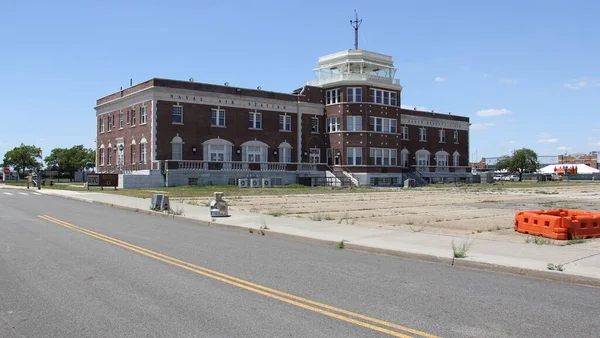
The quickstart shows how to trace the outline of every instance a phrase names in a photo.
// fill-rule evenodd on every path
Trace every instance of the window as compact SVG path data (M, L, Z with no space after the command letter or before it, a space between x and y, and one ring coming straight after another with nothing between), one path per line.
M223 162L225 158L225 146L223 145L210 145L209 147L210 161L217 162Z
M458 167L459 165L460 154L458 152L454 152L453 155L453 165L454 167Z
M262 162L263 158L262 159L262 154L263 152L262 147L256 146L247 146L246 149L247 156L246 159L247 162L258 162L256 163Z
M140 145L140 163L145 164L147 163L147 143L143 141L142 142Z
M382 104L386 105L397 106L397 93L395 92L383 90L374 89L370 89L370 98L371 102L376 103Z
M136 113L135 109L131 111L131 126L135 126L136 124Z
M439 137L439 143L445 143L446 141L445 134L445 130L440 130L438 131Z
M112 127L115 127L115 116L113 115L111 120L112 122Z
M369 161L371 165L396 166L397 164L397 149L377 148L370 148L369 155Z
M172 108L172 124L183 124L183 107L178 105L173 105Z
M147 107L144 106L140 107L140 124L146 124L147 122L147 117L146 108Z
M339 103L340 100L339 89L335 89L331 90L327 90L326 93L326 104L334 104Z
M417 165L420 166L429 166L429 152L422 150L421 151L417 151L416 156L417 154Z
M117 164L118 166L122 166L124 165L125 157L125 148L123 144L122 143L117 145Z
M408 168L409 164L409 156L410 154L408 150L407 149L403 149L401 153L401 166L407 168Z
M347 116L347 123L346 130L349 131L362 131L362 117L360 116Z
M448 153L444 152L439 152L435 154L436 158L436 165L439 167L445 167L449 166L449 157Z
M291 152L292 148L290 144L286 142L284 142L279 145L278 150L279 162L284 163L290 163L292 158Z
M99 154L99 165L102 166L105 164L105 152L104 145L101 145L101 146L98 152Z
M318 148L310 148L309 159L309 163L321 163L320 156L320 149Z
M129 110L127 110L126 121L126 122L129 126L130 123L131 111Z
M130 147L130 163L134 164L135 162L136 164L136 149L137 147L135 143L132 143Z
M374 117L369 117L369 131L383 132L388 133L397 133L397 120L395 119L384 118Z
M358 148L352 147L346 149L347 153L347 159L346 164L349 165L362 165L362 148Z
M404 140L408 140L409 138L409 131L408 126L401 126L401 139Z
M225 110L219 109L211 109L211 126L218 126L222 127L226 126L226 114Z
M319 118L317 117L312 117L311 120L311 132L314 133L318 133L319 131Z
M279 127L280 131L291 131L291 116L287 115L280 115L279 118Z
M249 115L249 129L262 129L262 113L252 112Z
M420 129L419 127L419 140L422 141L427 141L427 134L426 129L425 127L421 127Z
M453 135L453 139L455 144L458 144L459 142L459 135L458 130L454 130Z
M347 88L347 102L362 102L362 88L360 87L349 87L351 88Z
M108 124L107 128L109 132L110 131L112 130L112 127L114 123L114 116L113 118L110 114L107 118L107 126Z
M333 132L340 131L340 118L338 117L334 117L336 118L328 118L326 122L326 130L329 134L329 132Z
M109 145L106 151L107 151L107 165L111 165L112 163L112 147L109 143Z
M172 150L171 159L174 160L178 160L178 161L182 160L183 141L180 136L175 136L171 142L172 146Z
M249 141L242 144L242 157L243 161L248 162L260 163L263 162L268 162L268 146L266 143L259 141L255 140L253 141Z
M103 117L102 116L99 120L99 131L100 133L104 133L105 131L105 121Z
M123 122L124 115L123 117L123 112L120 112L119 115L119 129L123 129L123 123L124 121Z

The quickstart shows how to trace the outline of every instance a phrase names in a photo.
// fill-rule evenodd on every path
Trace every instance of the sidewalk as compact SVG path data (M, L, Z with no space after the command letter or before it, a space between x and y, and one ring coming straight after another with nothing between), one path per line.
M245 212L230 209L230 218L211 218L208 207L175 202L171 201L171 210L182 210L182 215L173 218L191 219L201 224L213 226L223 226L258 230L266 225L265 234L288 237L331 245L346 239L345 248L382 253L454 265L545 278L555 280L600 286L600 251L567 246L538 245L531 243L520 243L480 239L470 239L464 236L455 236L374 228L328 221L317 222L304 219L281 217ZM145 199L98 192L81 192L62 190L41 189L36 192L116 207L150 212L150 199ZM461 244L468 240L471 244L465 259L453 259L452 243ZM551 271L546 268L549 263L556 264L564 264L564 271ZM21 189L23 188L5 186L5 188Z

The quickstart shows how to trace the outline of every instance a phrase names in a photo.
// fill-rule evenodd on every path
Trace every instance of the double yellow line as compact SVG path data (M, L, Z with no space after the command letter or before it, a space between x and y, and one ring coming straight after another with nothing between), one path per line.
M374 318L338 308L325 304L300 297L238 278L190 263L143 248L130 243L107 236L66 222L43 214L40 218L98 239L138 253L143 255L222 282L234 286L308 310L383 333L396 337L412 337L404 333L414 334L418 336L432 338L438 338L438 337L427 333Z

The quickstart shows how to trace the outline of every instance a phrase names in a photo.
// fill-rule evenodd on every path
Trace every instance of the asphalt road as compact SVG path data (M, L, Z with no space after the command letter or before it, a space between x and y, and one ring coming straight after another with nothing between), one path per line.
M215 228L82 202L0 188L0 337L383 337L387 336L500 337L597 337L600 330L600 289L511 275L507 275L327 247L229 229Z

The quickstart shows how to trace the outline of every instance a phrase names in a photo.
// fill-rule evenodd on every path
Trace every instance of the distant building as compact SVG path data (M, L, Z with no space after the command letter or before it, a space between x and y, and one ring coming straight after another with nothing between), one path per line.
M598 153L599 152L595 151L588 154L579 153L568 155L558 155L558 164L584 164L596 169L598 169Z

